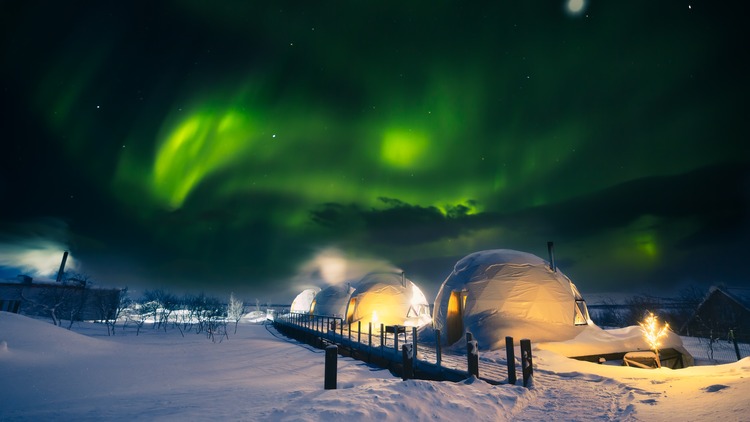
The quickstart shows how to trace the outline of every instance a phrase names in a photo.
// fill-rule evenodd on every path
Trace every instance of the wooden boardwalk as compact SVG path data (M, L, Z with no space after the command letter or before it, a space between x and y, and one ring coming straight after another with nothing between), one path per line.
M340 324L340 318L305 316L301 318L297 315L279 315L273 322L275 328L284 335L323 349L328 345L337 344L339 354L352 357L390 370L396 374L401 376L403 365L401 346L405 344L417 344L414 365L415 372L414 378L421 379L459 381L469 378L467 354L438 349L435 343L420 342L416 337L417 333L412 327L384 328L381 336L381 326L374 330L368 326L365 330L357 331L358 327L344 326ZM479 366L479 379L495 385L508 383L507 363L484 359L480 355Z

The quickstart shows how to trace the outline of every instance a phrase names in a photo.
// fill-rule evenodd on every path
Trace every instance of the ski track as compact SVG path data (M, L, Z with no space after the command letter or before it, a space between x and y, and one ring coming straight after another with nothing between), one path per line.
M596 375L576 373L557 373L541 370L535 370L533 377L533 385L530 396L518 403L513 412L512 420L525 421L535 421L544 420L554 413L556 419L568 421L638 421L634 414L634 407L631 403L640 392L614 380ZM563 382L567 385L565 389L556 388ZM570 394L575 391L575 395Z

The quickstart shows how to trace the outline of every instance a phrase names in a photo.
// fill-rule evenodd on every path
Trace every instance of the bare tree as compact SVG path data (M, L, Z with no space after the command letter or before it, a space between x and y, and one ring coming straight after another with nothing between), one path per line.
M654 311L661 308L662 303L660 299L648 296L637 295L629 298L626 302L627 307L623 316L623 322L625 326L637 325L645 318L647 317L650 311Z
M139 301L141 302L133 301L128 305L127 314L128 321L133 322L136 326L137 329L136 334L138 336L141 328L149 317L155 315L158 304L152 301Z
M600 309L597 310L596 321L597 325L608 327L621 327L625 326L625 319L620 305L612 298L605 298Z
M88 274L75 272L65 271L62 278L62 282L66 284L73 285L78 285L82 287L90 287L93 283L92 279Z
M67 316L70 321L68 328L70 329L74 321L78 319L85 302L86 288L79 286L61 285L47 286L43 285L26 288L21 290L20 295L22 300L30 304L42 313L47 313L55 326L62 326L62 317ZM37 290L28 290L30 289L39 289Z
M146 290L144 293L144 299L148 302L153 302L157 304L157 306L154 312L154 328L162 328L166 331L171 314L177 309L179 302L176 296L161 289L157 289L155 290Z
M210 300L202 293L196 296L189 297L189 301L186 303L191 320L195 321L196 334L201 333L205 327L205 318L208 311L206 310L211 307L209 304Z
M196 296L186 295L180 298L162 290L145 291L140 303L130 302L124 312L128 321L136 325L138 335L142 326L149 318L153 318L155 329L164 327L165 331L169 326L179 329L182 337L194 327L196 334L204 333L212 342L221 342L224 338L229 339L227 327L228 323L228 313L230 308L239 313L238 321L242 315L243 303L232 296L230 298L230 304L226 305L217 298L208 296L202 293Z
M104 291L92 289L93 301L96 307L97 313L101 322L106 324L108 331L108 335L114 335L116 322L126 307L127 309L130 300L127 295L127 288L121 290L115 295L108 291Z
M70 330L74 322L82 318L83 311L89 296L90 288L93 283L92 278L87 274L67 271L63 274L62 283L72 290L67 293L68 298L67 302L62 307L62 311L69 321L68 328Z
M243 302L235 297L233 293L231 293L227 307L227 317L231 320L235 322L234 331L235 335L236 333L239 320L241 319L245 312L245 307Z
M196 333L205 332L208 338L214 342L218 341L222 341L225 336L228 340L228 334L226 330L227 323L226 316L226 308L219 299L201 294L195 298L195 300L192 305L195 309L195 314L197 318Z

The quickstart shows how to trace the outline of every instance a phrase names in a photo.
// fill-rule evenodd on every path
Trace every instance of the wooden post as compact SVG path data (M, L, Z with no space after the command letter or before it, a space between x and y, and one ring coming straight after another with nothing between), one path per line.
M414 358L415 364L418 359L418 350L417 331L417 327L415 326L413 327L412 328L412 342L414 350Z
M383 355L384 345L385 343L384 324L381 323L380 326L380 352L381 358Z
M405 382L405 380L410 379L414 377L414 363L413 344L403 344L402 349L402 362L403 366L402 371L402 378Z
M436 330L436 364L439 368L441 365L441 332L440 330Z
M369 364L371 359L372 345L372 322L368 322L368 362Z
M361 320L356 323L358 323L357 330L357 342L360 343L361 343ZM358 348L360 347L358 344Z
M307 342L311 344L312 340L311 327L310 329L311 321L310 317L308 317L305 322L305 332L304 330L305 338L309 341Z
M738 361L742 359L741 355L736 338L732 329L730 329L729 332L729 337L733 343L736 355Z
M523 339L520 341L521 349L522 375L523 375L523 386L528 387L533 380L533 364L531 348L531 343L529 339Z
M515 361L514 350L513 337L506 336L506 353L507 357L508 379L508 383L514 385L515 385L517 380L516 373Z
M325 352L325 370L324 389L337 389L337 349L338 349L336 345L331 345L326 347Z
M478 378L479 374L478 367L478 344L476 340L473 340L473 335L467 331L466 335L467 341L467 351L468 371L470 375L473 375Z
M399 349L398 346L398 330L399 326L398 325L394 325L396 326L393 326L394 336L394 348L397 353Z

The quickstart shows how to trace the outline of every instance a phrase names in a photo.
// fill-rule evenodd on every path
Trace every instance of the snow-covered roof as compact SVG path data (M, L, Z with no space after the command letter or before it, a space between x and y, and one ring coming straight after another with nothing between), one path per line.
M716 291L720 291L743 307L750 313L750 289L746 288L741 288L718 286L711 286L705 298L698 307L699 309Z
M589 324L575 338L559 342L539 343L538 348L546 350L550 350L568 357L577 357L591 355L605 355L619 352L642 351L652 350L643 334L643 329L639 326L632 326L616 329L604 330L593 324ZM668 331L666 337L660 340L660 348L665 349L669 348L674 349L682 355L685 366L692 366L694 362L693 358L683 345L682 339L672 331Z

